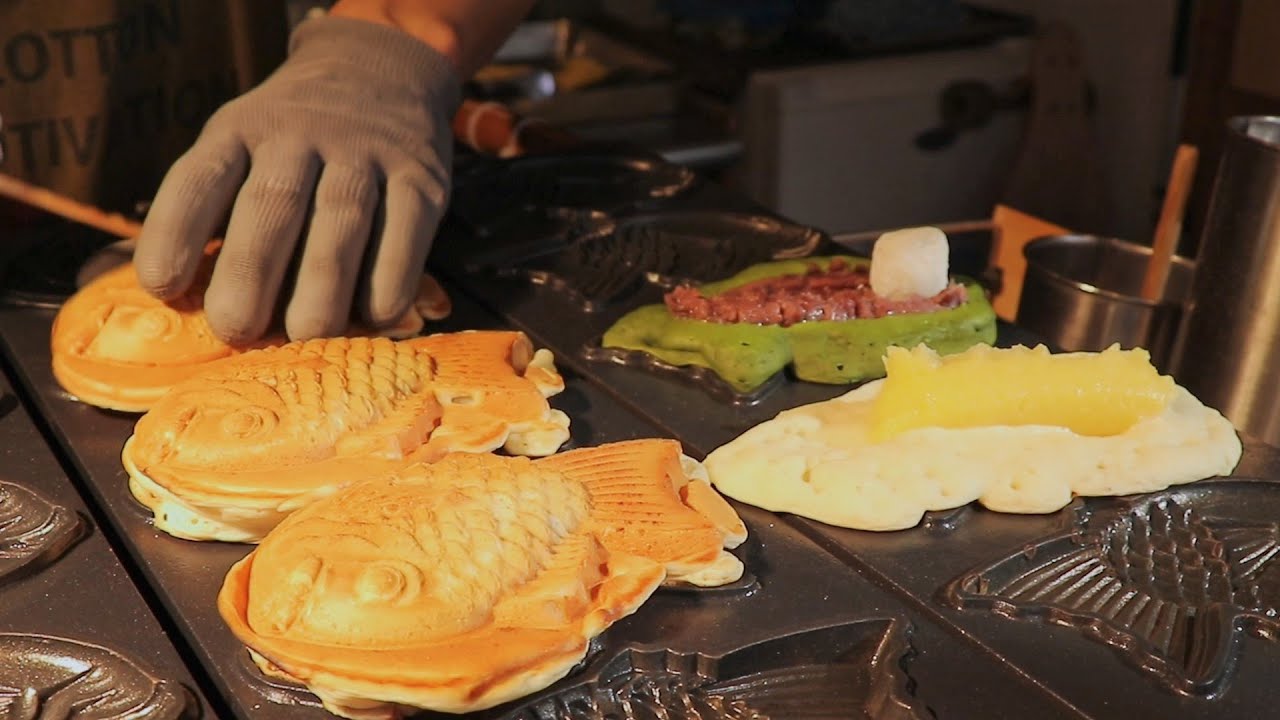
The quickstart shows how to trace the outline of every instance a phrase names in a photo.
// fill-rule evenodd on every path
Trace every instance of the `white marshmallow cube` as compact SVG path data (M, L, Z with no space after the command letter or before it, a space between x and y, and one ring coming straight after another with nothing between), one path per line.
M912 296L933 297L948 286L949 246L945 233L935 227L917 227L888 232L879 237L873 248L869 282L875 295L890 299L904 299Z

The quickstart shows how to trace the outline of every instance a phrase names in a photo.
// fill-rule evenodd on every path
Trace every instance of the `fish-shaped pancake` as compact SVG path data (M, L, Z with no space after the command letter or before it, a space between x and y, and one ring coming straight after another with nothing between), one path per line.
M450 451L487 452L502 448L525 455L551 455L568 439L568 416L550 407L546 399L564 389L548 351L536 351L524 333L508 331L469 331L397 341L385 338L343 338L303 341L247 352L218 361L203 372L173 387L136 425L122 456L133 494L155 514L155 526L174 535L195 540L257 541L286 515L347 483L399 468L415 460L432 461Z
M644 439L569 451L534 461L537 465L554 469L583 482L592 495L596 510L594 517L599 535L610 551L644 556L664 564L670 580L705 586L717 586L738 580L744 571L741 561L724 550L736 547L746 540L747 530L736 512L711 486L702 464L682 454L680 444L672 440Z
M93 406L125 412L145 412L169 388L199 372L207 363L252 349L283 344L288 340L282 335L270 335L249 345L231 346L219 339L209 326L203 308L203 299L221 243L210 243L191 289L184 296L165 303L146 292L139 284L131 262L100 274L64 303L55 318L51 335L52 371L57 382L74 397ZM422 331L425 319L442 319L452 310L447 296L433 278L424 274L417 301L397 325L375 333L357 325L348 330L351 335L383 335L396 338L412 337Z
M722 549L743 539L746 529L719 496L695 494L697 504L712 507L713 520L682 502L680 490L706 482L685 474L698 464L682 457L675 441L644 440L573 451L540 460L453 452L433 463L416 463L388 475L352 484L288 517L229 572L218 598L219 612L265 673L305 684L332 712L349 718L394 718L418 708L457 713L484 709L543 688L567 674L586 655L590 639L640 606L675 568L689 576L719 566L719 582L735 581L743 566Z

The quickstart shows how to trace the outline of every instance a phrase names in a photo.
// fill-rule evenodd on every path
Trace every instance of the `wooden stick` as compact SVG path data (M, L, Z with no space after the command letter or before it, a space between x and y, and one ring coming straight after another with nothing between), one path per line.
M1198 160L1198 149L1189 145L1179 145L1170 174L1163 205L1153 240L1152 253L1141 289L1141 297L1146 300L1156 302L1163 298L1172 260L1181 231L1186 203Z
M30 184L0 172L0 195L25 204L33 206L53 214L103 231L124 238L135 238L139 233L142 225L121 215L107 212Z

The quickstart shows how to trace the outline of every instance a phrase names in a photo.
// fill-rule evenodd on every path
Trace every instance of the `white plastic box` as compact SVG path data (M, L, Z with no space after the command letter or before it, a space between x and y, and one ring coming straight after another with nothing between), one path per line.
M1014 36L989 45L755 73L750 80L741 110L744 157L728 181L750 196L790 218L836 233L989 217L1015 159L1026 116L1026 105L994 113L984 127L961 131L947 148L926 151L916 144L920 134L942 125L941 100L948 85L972 80L987 84L995 95L1011 94L1019 81L1027 79L1031 40Z

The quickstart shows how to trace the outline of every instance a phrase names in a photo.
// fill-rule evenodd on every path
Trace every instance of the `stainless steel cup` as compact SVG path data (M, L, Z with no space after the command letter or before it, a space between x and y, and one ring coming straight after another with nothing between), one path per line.
M1023 251L1027 264L1016 319L1018 325L1043 337L1048 342L1066 351L1100 351L1117 342L1124 348L1142 347L1148 349L1157 368L1166 371L1194 273L1194 266L1188 259L1175 256L1163 300L1156 302L1140 298L1140 291L1152 248L1114 238L1085 235L1065 235L1040 238L1027 244Z
M1270 444L1280 446L1280 117L1233 117L1227 124L1228 134L1216 176L1206 220L1199 244L1198 270L1177 356L1173 362L1174 377L1205 403L1221 411L1240 430Z

